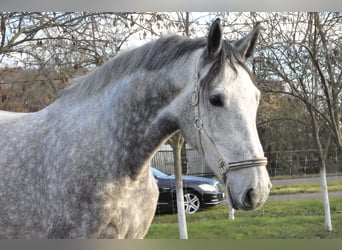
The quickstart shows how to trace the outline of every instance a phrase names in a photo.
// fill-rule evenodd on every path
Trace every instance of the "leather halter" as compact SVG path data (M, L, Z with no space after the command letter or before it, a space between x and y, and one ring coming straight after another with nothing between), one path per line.
M199 75L196 71L195 76L195 87L192 94L192 104L194 108L195 112L195 116L194 125L196 129L196 140L197 148L204 157L204 151L202 145L202 140L205 140L207 145L211 148L211 152L214 154L217 159L219 170L223 176L223 180L226 180L226 174L230 171L237 170L245 168L262 166L266 166L267 162L267 158L265 157L256 158L247 160L232 162L229 163L224 160L222 156L217 149L212 139L211 139L203 126L203 122L200 115L199 100L200 96Z

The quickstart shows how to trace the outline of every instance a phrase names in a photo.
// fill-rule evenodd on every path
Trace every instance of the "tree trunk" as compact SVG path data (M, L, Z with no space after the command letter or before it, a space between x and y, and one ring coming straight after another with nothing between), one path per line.
M324 210L325 220L325 230L329 232L333 231L331 220L330 207L328 191L326 176L326 166L325 162L326 156L323 151L323 150L319 135L319 130L316 118L315 117L311 108L309 108L309 110L311 117L313 133L316 143L319 154L320 162L321 162L320 171L321 184L322 194L322 198Z
M177 206L178 226L180 237L180 239L188 239L187 227L186 220L184 204L184 198L183 187L182 174L181 153L181 149L184 142L184 139L180 132L177 132L169 141L173 149L174 161L174 168L176 180L176 186Z
M324 208L325 222L325 230L329 232L333 231L331 220L330 207L328 191L327 185L326 174L325 161L322 161L322 166L320 170L321 185L322 191L322 199Z
M230 203L229 198L227 193L227 197L228 211L228 216L229 220L235 220L235 215L234 217L235 211L231 204Z

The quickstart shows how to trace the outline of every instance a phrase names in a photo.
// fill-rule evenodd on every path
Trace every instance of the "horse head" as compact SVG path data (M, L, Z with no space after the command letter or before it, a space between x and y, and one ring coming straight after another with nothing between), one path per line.
M207 40L207 44L194 64L194 74L188 96L191 102L184 110L193 112L191 116L187 115L186 122L182 123L181 129L188 143L193 145L199 151L218 178L225 181L229 191L228 195L232 205L235 209L250 210L261 206L267 199L271 186L270 180L266 168L267 160L264 156L263 149L258 136L256 124L256 117L260 96L260 92L254 84L251 74L244 63L252 57L259 33L259 24L246 36L238 41L227 41L222 39L222 31L219 18L211 26Z

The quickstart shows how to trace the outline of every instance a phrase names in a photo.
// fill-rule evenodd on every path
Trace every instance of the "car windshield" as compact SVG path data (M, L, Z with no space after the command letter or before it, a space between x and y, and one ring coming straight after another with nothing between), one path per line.
M168 177L170 177L168 175L160 171L155 168L152 167L151 170L152 168L152 172L155 177L163 178Z

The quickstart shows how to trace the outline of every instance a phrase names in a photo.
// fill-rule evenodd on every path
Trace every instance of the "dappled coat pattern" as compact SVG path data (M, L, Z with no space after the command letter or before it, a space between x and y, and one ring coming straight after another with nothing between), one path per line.
M245 100L251 100L245 92L253 92L252 111L256 113L258 91L252 83L243 62L250 55L250 47L254 47L257 28L249 36L235 44L223 41L219 21L215 21L207 39L187 39L176 36L164 37L138 48L122 53L84 77L76 79L70 87L64 90L56 101L42 110L32 113L15 113L0 111L0 238L142 238L146 233L154 216L159 191L149 168L149 161L160 145L175 132L180 129L188 142L196 147L196 130L194 126L195 115L191 99L196 74L203 89L203 99L208 99L209 92L230 81L240 81L240 72L246 80L244 92L237 92ZM210 112L209 107L201 101L203 123L217 144L218 151L228 160L241 160L263 155L255 128L255 117L239 114L234 127L227 117L234 111ZM227 178L231 198L236 209L252 209L260 205L267 199L269 179L264 167L238 170ZM202 143L201 149L208 163L216 174L220 176L217 166L210 153L211 148ZM237 141L230 131L237 129L245 135ZM239 103L230 106L239 111ZM243 150L236 153L231 147ZM225 89L222 96L228 93Z

